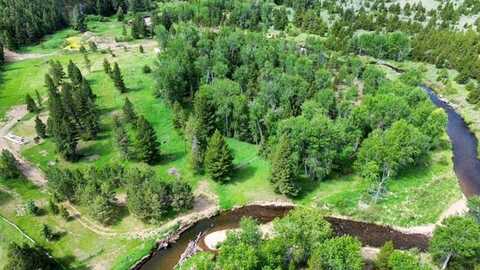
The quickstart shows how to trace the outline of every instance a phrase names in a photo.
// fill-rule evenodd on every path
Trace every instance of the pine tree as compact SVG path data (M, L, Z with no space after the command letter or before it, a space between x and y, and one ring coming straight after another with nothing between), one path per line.
M209 140L205 156L205 167L208 174L215 180L225 182L230 180L229 176L233 169L233 156L232 152L222 136L218 130L216 130L212 137Z
M104 71L108 76L112 76L112 72L110 62L105 58L103 62L103 65Z
M57 147L58 152L68 161L76 161L78 158L77 151L78 137L78 133L75 124L73 124L71 120L66 117L58 120L60 122L53 124L55 125L53 137L54 137Z
M42 109L42 99L40 94L38 90L35 90L36 97L37 101L37 106L38 104L39 109Z
M88 59L88 54L86 53L83 54L86 70L87 69L90 73L91 69L91 62L89 58Z
M185 128L185 133L187 141L190 143L189 164L193 171L198 174L203 172L204 159L206 148L206 140L204 134L204 130L200 129L201 125L199 123L198 119L191 115L186 123Z
M125 16L123 8L120 6L119 5L117 12L117 19L120 23L121 22L124 20L124 16Z
M49 73L52 79L55 86L56 87L60 86L62 84L64 77L65 79L65 74L63 70L63 68L60 62L51 60L49 63L50 64Z
M38 116L37 116L35 120L35 129L38 137L42 138L46 138L46 127L45 125Z
M128 98L127 96L125 99L125 100L123 108L122 107L124 117L126 121L127 122L132 124L135 126L137 123L138 117L133 106L133 105Z
M42 230L42 232L47 241L51 241L53 240L55 235L52 231L50 227L48 225L44 224Z
M11 152L7 151L9 150L4 149L1 153L0 160L0 176L7 179L12 179L20 177L21 173L18 167L18 162Z
M72 21L73 27L74 29L83 33L83 32L87 31L87 27L85 21L85 15L81 8L82 7L78 4L74 7L73 12L73 23Z
M173 113L173 120L172 118L174 128L179 132L182 133L186 123L187 119L187 117L185 111L182 107L179 102L174 102L172 109Z
M285 195L292 196L297 196L300 190L300 188L295 184L296 176L294 162L293 158L294 158L293 152L291 148L290 142L287 137L283 136L273 156L272 161L272 166L271 170L270 181L275 185L275 191Z
M155 131L149 122L142 116L140 116L137 122L137 129L138 127L137 134L136 147L138 158L142 161L151 164L159 160L160 156L160 145L158 142L157 137Z
M61 96L61 98L63 102L63 104L65 115L62 116L62 118L71 118L75 123L79 129L83 128L78 110L77 104L73 96L71 84L67 83L64 83L62 87Z
M144 49L142 45L140 45L139 48L139 52L143 54L144 53Z
M2 66L5 62L4 47L2 43L0 43L0 66Z
M68 70L68 76L71 81L73 85L77 87L80 86L84 79L83 80L83 76L80 70L77 65L70 60L67 70Z
M37 105L32 97L28 94L27 94L25 98L25 101L27 106L27 110L32 113L37 113L39 110Z
M48 206L48 209L52 214L57 215L59 214L59 208L55 202L52 198L49 198L47 208Z
M123 93L127 92L127 89L124 83L120 69L117 63L115 63L114 66L112 74L112 78L117 89L122 93Z
M131 158L130 149L130 140L127 132L124 126L120 123L118 123L118 125L115 129L115 137L117 145L121 154L124 159L128 160Z

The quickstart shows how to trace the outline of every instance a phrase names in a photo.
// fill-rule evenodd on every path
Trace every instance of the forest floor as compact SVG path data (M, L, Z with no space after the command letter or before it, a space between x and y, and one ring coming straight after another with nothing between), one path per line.
M451 150L447 147L434 153L430 163L410 170L399 176L388 184L389 195L374 206L364 199L365 183L356 175L334 175L321 182L303 180L304 191L299 198L292 200L276 194L268 180L270 166L268 161L259 156L257 146L232 139L226 140L234 152L236 172L231 183L221 185L204 176L194 175L189 168L186 141L173 129L171 109L161 100L154 96L155 82L153 75L141 72L144 65L154 66L157 43L153 40L139 40L126 43L115 43L114 37L121 34L121 24L113 19L108 22L89 22L89 32L86 36L69 29L56 33L37 45L22 49L21 54L49 55L47 57L31 58L9 63L5 68L0 86L0 118L6 118L9 127L3 133L10 131L31 140L29 144L14 150L33 166L45 171L52 164L67 167L103 166L114 163L144 166L133 162L125 162L115 148L112 138L112 115L119 112L126 96L132 101L138 113L144 115L153 125L162 143L161 150L164 157L161 163L153 167L159 179L167 182L174 178L168 172L173 168L194 187L198 199L194 211L184 214L185 219L198 218L200 213L212 211L218 207L224 209L259 201L293 202L299 205L324 209L329 213L349 216L358 219L392 225L410 227L435 223L448 206L462 198L451 160ZM160 226L146 225L129 214L126 206L122 208L122 220L110 227L104 227L85 217L85 207L66 205L77 218L67 221L46 212L37 218L25 214L24 207L26 201L33 200L40 206L45 206L49 196L36 186L24 180L8 181L0 180L0 187L11 192L0 191L0 214L15 223L28 235L74 269L123 269L147 253L154 246L154 239L160 238L176 229L178 219L165 220ZM71 60L77 63L90 83L96 95L101 113L102 131L98 140L90 142L81 142L79 146L81 160L73 165L57 156L53 142L49 139L43 140L38 144L32 142L35 134L33 114L25 114L25 108L21 106L27 93L33 95L37 89L43 97L46 93L43 83L50 59L60 61L64 66ZM65 49L65 40L72 37L87 40L93 37L101 48L111 48L115 55L90 52L91 69L87 71L82 54ZM109 78L103 71L102 63L104 58L119 64L129 91L126 95L120 95ZM18 234L7 230L0 230L0 269L2 265L6 241L22 241ZM47 224L57 231L64 232L57 242L47 242L41 234L42 224ZM139 53L140 44L144 47L145 53ZM0 221L0 229L8 226ZM47 113L41 112L41 118L45 117ZM12 108L19 110L12 115ZM119 197L125 191L119 190Z

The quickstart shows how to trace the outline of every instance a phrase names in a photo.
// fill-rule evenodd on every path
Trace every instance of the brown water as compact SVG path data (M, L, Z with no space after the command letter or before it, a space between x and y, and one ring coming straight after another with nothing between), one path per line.
M216 231L228 229L238 228L241 218L246 216L255 218L261 223L266 223L271 221L277 217L282 217L293 208L289 207L259 206L247 206L235 210L226 212L214 217L201 220L189 229L182 233L178 241L172 244L167 248L158 251L148 260L142 265L137 267L137 269L146 270L170 270L174 268L190 241L194 240L201 232L210 233ZM337 235L354 235L365 245L376 247L381 247L386 241L393 241L396 248L403 249L417 248L421 250L426 250L428 246L428 237L420 234L406 234L395 230L387 226L383 226L369 223L331 217L326 217L326 220L331 224L334 231Z

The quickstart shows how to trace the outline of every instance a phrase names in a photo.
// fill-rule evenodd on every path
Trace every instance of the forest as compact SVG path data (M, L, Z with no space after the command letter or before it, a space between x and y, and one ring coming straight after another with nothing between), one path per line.
M238 229L227 232L217 252L193 252L174 269L360 269L396 270L411 269L477 269L480 264L480 198L463 190L450 135L446 111L432 102L432 92L460 114L475 135L480 101L480 5L475 1L419 1L407 2L380 0L337 1L333 0L207 0L191 1L127 0L0 0L0 140L0 230L0 269L131 269L160 244L168 243L199 220L242 207L264 202L295 207L284 217L274 219L266 235L261 221L251 218L238 218ZM407 250L393 240L374 247L374 257L365 257L365 241L354 235L340 235L326 217L337 216L417 232L428 239L428 247ZM464 215L448 214L460 202Z

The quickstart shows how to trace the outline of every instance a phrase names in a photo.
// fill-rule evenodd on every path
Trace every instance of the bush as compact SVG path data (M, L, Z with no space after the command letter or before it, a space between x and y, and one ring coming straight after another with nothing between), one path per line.
M152 69L147 65L146 64L143 68L143 73L148 74L152 72Z
M35 215L36 216L40 214L40 209L35 203L33 200L28 200L25 206L25 208L27 213L31 215Z

